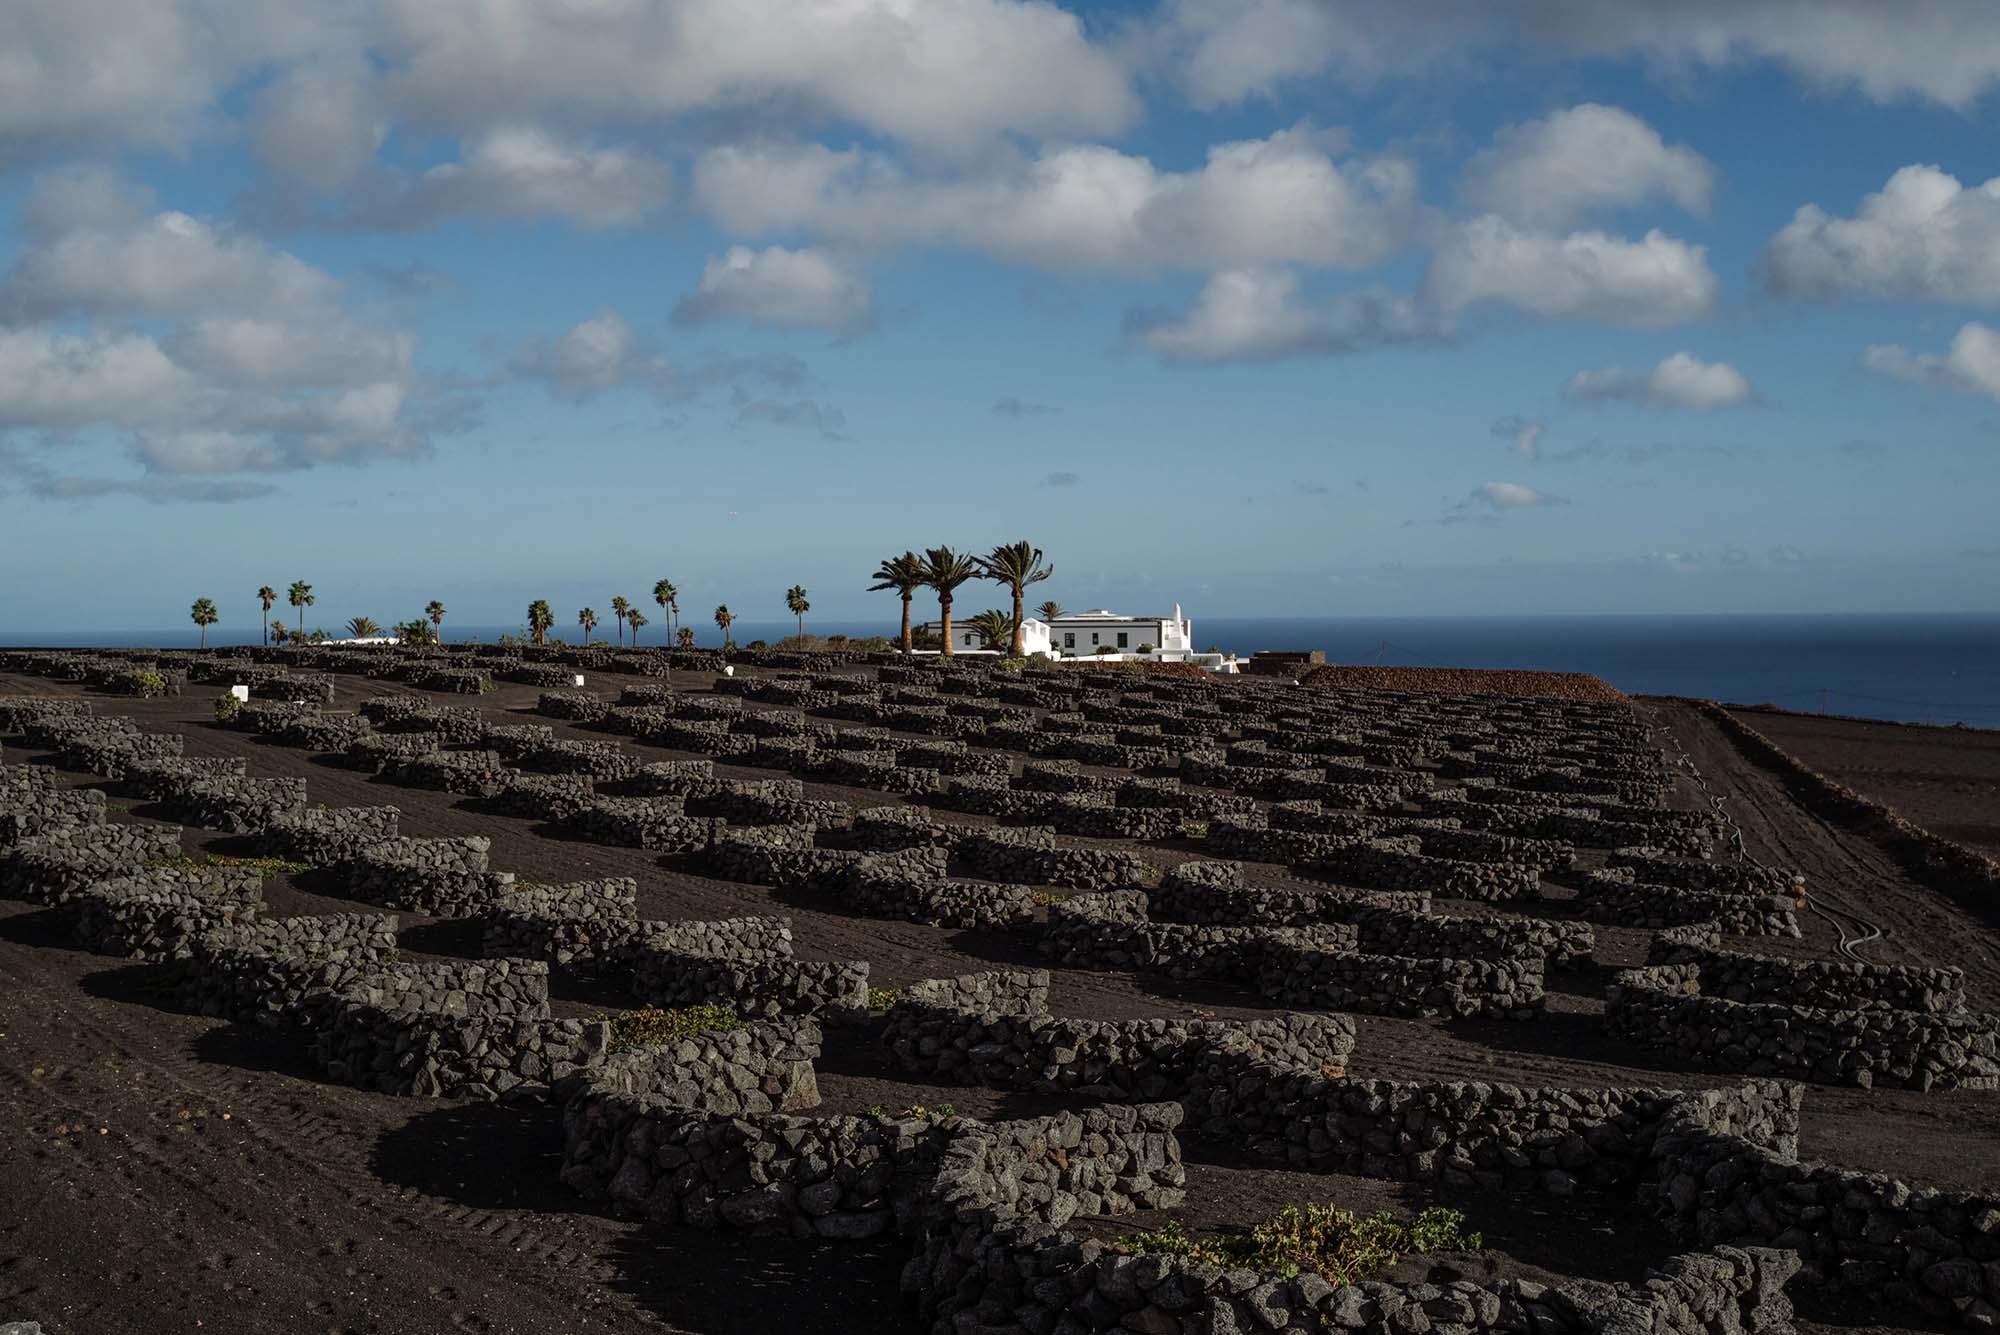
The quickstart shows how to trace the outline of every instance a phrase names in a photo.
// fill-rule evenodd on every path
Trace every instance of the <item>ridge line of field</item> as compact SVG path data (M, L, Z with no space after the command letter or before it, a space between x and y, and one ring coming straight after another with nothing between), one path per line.
M1716 724L1745 758L1779 777L1793 797L1808 811L1876 844L1918 881L1987 919L2000 918L2000 863L1971 847L1947 838L1909 819L1892 807L1819 772L1713 700L1659 697L1683 700Z

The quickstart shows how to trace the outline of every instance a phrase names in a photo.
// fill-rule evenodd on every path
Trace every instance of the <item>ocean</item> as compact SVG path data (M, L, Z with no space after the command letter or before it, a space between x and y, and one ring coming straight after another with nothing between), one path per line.
M1264 649L1322 650L1330 662L1575 671L1597 674L1628 693L1671 694L1887 720L2000 728L2000 615L1436 617L1303 618L1205 618L1193 613L1195 644L1245 655ZM192 647L197 639L192 625L183 630L38 633L15 630L0 632L0 645ZM895 634L895 623L808 617L808 630L818 634ZM739 621L733 631L738 644L792 634L792 621ZM519 627L447 624L446 639L491 642ZM209 636L211 644L257 642L218 625ZM714 625L689 619L703 645L720 642ZM663 642L657 621L642 630L644 644ZM556 636L574 641L576 627L557 627Z

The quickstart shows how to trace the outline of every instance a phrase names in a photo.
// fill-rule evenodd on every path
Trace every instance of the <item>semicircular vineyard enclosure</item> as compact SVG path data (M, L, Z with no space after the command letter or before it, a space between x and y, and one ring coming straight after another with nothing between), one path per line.
M449 1238L488 1289L569 1283L601 1330L648 1315L683 1329L901 1329L947 1335L1266 1332L1783 1332L1802 1322L2000 1325L2000 1034L1989 945L1892 933L1855 961L1817 897L1926 892L1841 881L1802 811L1754 850L1684 746L1702 716L1670 705L1327 689L1103 669L1021 670L846 655L719 654L501 649L416 653L301 647L184 653L0 651L0 880L16 1004L67 1007L43 970L67 959L96 1033L191 1104L226 1086L254 1118L313 1117L320 1132L251 1129L268 1157L350 1204ZM1449 1207L1484 1238L1340 1270L1314 1253L1243 1264L1252 1225L1320 1201L1367 1212ZM41 1066L17 1076L39 1126L72 1120ZM182 1026L189 1058L145 1057L147 1025ZM800 1259L757 1261L702 1238L743 1236ZM421 1163L475 1165L456 1200ZM171 1166L173 1134L131 1157ZM757 1280L769 1265L797 1266L795 1286ZM480 1248L511 1239L517 1275Z

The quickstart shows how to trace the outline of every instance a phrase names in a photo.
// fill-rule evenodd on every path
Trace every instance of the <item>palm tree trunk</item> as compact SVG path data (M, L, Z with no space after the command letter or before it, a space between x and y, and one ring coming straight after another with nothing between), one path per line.
M909 656L913 652L911 616L912 593L907 591L902 594L901 649L904 655Z
M803 638L803 612L798 615L798 634L801 639Z
M1011 646L1011 656L1018 658L1024 657L1024 629L1023 625L1024 607L1023 603L1024 591L1023 586L1015 585L1013 593L1013 613L1014 623Z
M941 619L941 656L948 657L955 656L951 642L952 626L951 616L952 600L948 597L940 597Z

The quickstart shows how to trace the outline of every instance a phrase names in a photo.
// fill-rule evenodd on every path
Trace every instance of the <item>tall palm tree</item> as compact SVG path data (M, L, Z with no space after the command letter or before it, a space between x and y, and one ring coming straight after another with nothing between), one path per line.
M263 618L268 621L270 612L278 597L277 592L269 586L261 586L257 593L262 609ZM260 631L266 643L270 642L268 628L260 621Z
M668 579L658 579L653 587L653 599L660 607L671 633L672 622L670 611L677 611L677 587Z
M690 628L683 626L675 630L675 642L678 648L685 650L694 648L696 639L694 631Z
M370 618L365 616L352 617L346 626L350 638L363 639L379 634L380 626Z
M1036 616L1045 622L1049 622L1059 618L1064 615L1065 611L1061 604L1053 600L1046 600L1036 608Z
M199 597L193 603L191 609L191 619L200 629L200 647L205 650L205 635L207 627L217 622L219 618L215 604L208 597Z
M974 558L959 554L947 546L927 550L923 560L924 584L938 594L941 618L941 654L946 657L953 656L951 614L956 589L964 583L980 576L981 568Z
M798 619L798 635L803 640L803 615L810 610L810 604L807 598L807 591L802 585L794 585L786 592L786 606Z
M441 625L447 614L446 606L439 600L433 599L426 606L424 611L432 625L434 632L434 642L441 643Z
M630 607L628 600L621 596L615 596L611 604L618 623L619 635L619 646L623 647L623 628L626 615Z
M295 581L288 590L288 600L291 606L298 609L298 635L303 638L303 609L314 604L316 600L312 592L312 585L303 581Z
M1002 643L1011 641L1017 629L1016 623L1006 612L998 609L990 609L966 620L964 624L978 632L987 647L997 649Z
M911 604L916 591L926 586L923 561L913 552L907 551L900 556L882 561L873 576L877 582L871 585L869 591L896 590L901 601L901 650L906 655L912 652Z
M632 647L637 648L637 637L639 628L648 623L648 619L637 606L628 607L627 615L627 621L633 636Z
M717 607L714 614L714 620L723 635L725 648L731 647L730 627L737 618L728 608L725 603Z
M1011 656L1018 658L1024 655L1023 630L1024 592L1027 587L1051 578L1054 566L1043 564L1043 552L1023 539L1014 543L997 546L977 563L981 577L1003 584L1011 590L1013 603L1013 624L1010 647Z
M527 613L527 624L532 636L532 642L537 645L546 645L547 634L554 624L553 612L545 599L535 599L529 606Z
M598 623L597 614L588 606L579 611L577 616L578 624L583 628L583 641L586 648L589 643L590 633ZM620 643L622 648L622 614L621 617L621 632Z

